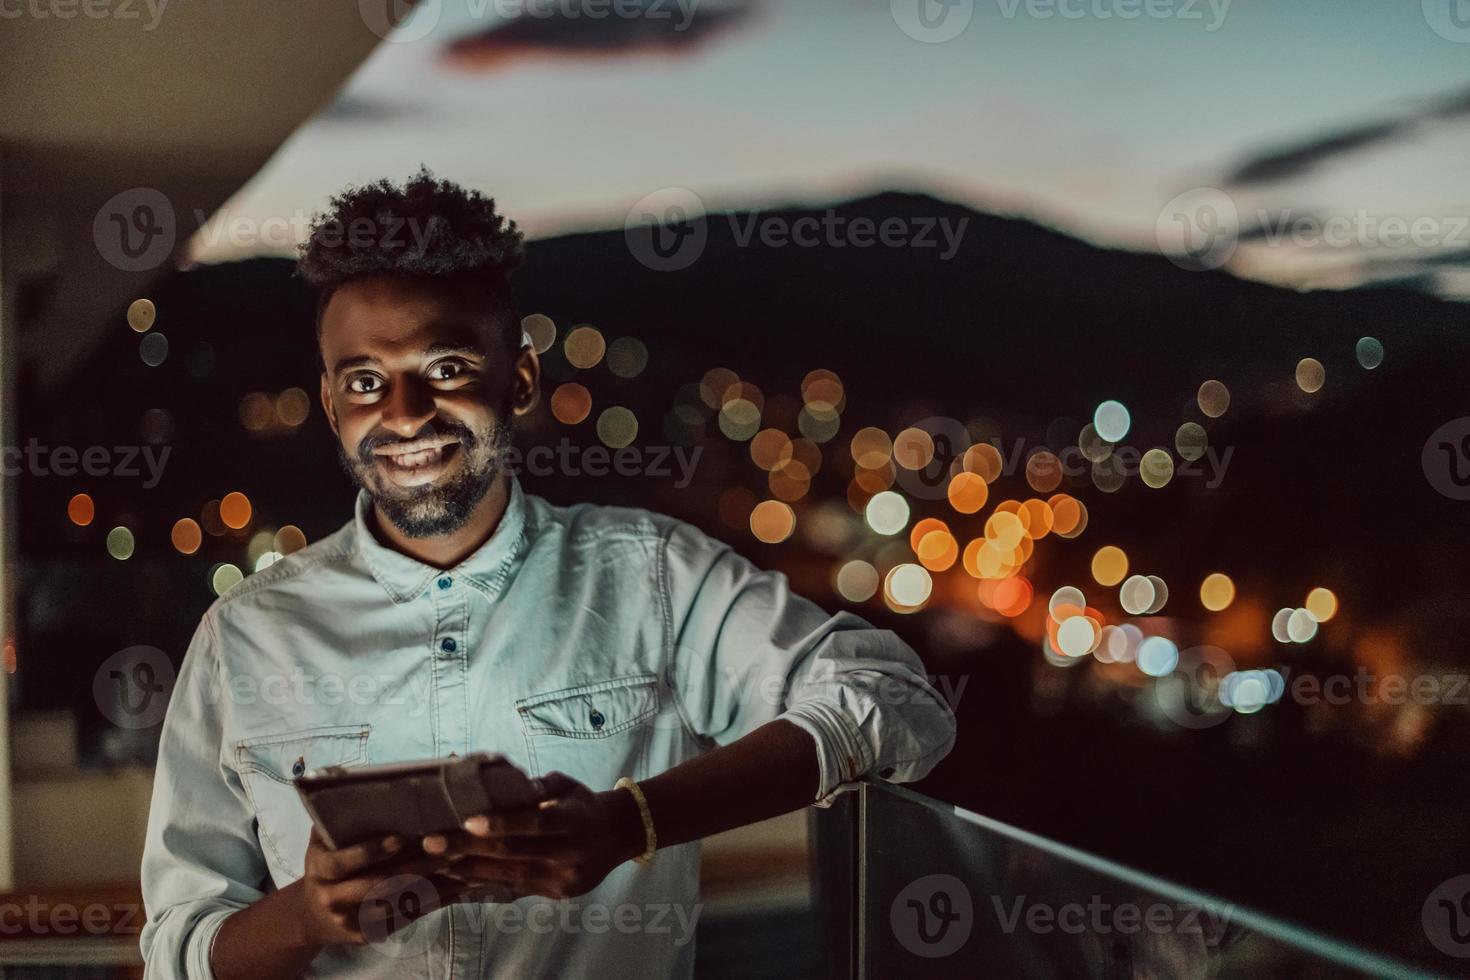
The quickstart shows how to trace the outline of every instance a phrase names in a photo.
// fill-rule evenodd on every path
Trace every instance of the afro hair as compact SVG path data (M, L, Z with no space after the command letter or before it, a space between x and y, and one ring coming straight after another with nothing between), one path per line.
M515 224L496 211L493 199L448 180L438 180L423 166L400 189L386 179L346 190L330 199L330 212L316 215L307 241L300 246L297 273L318 290L317 328L320 332L322 316L334 291L344 284L363 277L384 274L446 281L468 281L482 287L511 350L519 349L520 335L508 276L524 262L523 236Z

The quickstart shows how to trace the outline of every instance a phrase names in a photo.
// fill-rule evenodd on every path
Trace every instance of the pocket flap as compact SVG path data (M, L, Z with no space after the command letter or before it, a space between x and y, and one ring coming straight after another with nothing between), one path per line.
M366 762L370 725L349 725L318 728L242 740L236 743L236 764L241 772L257 772L287 784L305 772L330 766L349 766Z
M527 733L557 735L575 738L602 738L622 732L647 720L657 713L659 702L656 675L649 673L598 682L536 695L515 702Z

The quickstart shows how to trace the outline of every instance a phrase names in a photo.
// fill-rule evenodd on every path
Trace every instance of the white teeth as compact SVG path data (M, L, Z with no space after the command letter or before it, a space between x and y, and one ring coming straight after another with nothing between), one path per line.
M418 468L438 461L442 455L442 450L437 447L388 457L393 464L401 468Z

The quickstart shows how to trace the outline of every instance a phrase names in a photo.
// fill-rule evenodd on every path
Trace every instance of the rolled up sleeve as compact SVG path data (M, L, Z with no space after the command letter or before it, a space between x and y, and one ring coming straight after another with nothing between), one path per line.
M186 653L163 727L141 870L141 883L147 918L140 940L147 980L211 980L210 949L221 924L230 914L260 899L267 869L253 830L253 812L238 776L222 752L220 707L223 701L212 621L207 614Z
M728 547L686 524L675 523L665 537L663 585L669 604L674 689L685 721L698 738L725 745L772 720L786 720L808 732L816 742L821 784L813 802L827 806L843 785L870 774L894 783L920 779L952 749L956 733L953 711L926 681L918 655L891 631L878 629L845 610L830 617L811 601L792 593L784 573L759 569Z

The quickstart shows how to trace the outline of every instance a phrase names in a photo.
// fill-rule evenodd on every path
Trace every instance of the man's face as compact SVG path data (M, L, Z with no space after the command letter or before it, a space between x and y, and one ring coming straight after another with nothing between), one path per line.
M470 286L376 275L338 287L322 316L321 344L324 366L321 396L348 475L372 496L378 508L405 536L417 538L445 535L462 527L493 484L512 442L514 417L533 405L538 369L534 352L523 349L514 363L508 363L507 347L479 292Z

